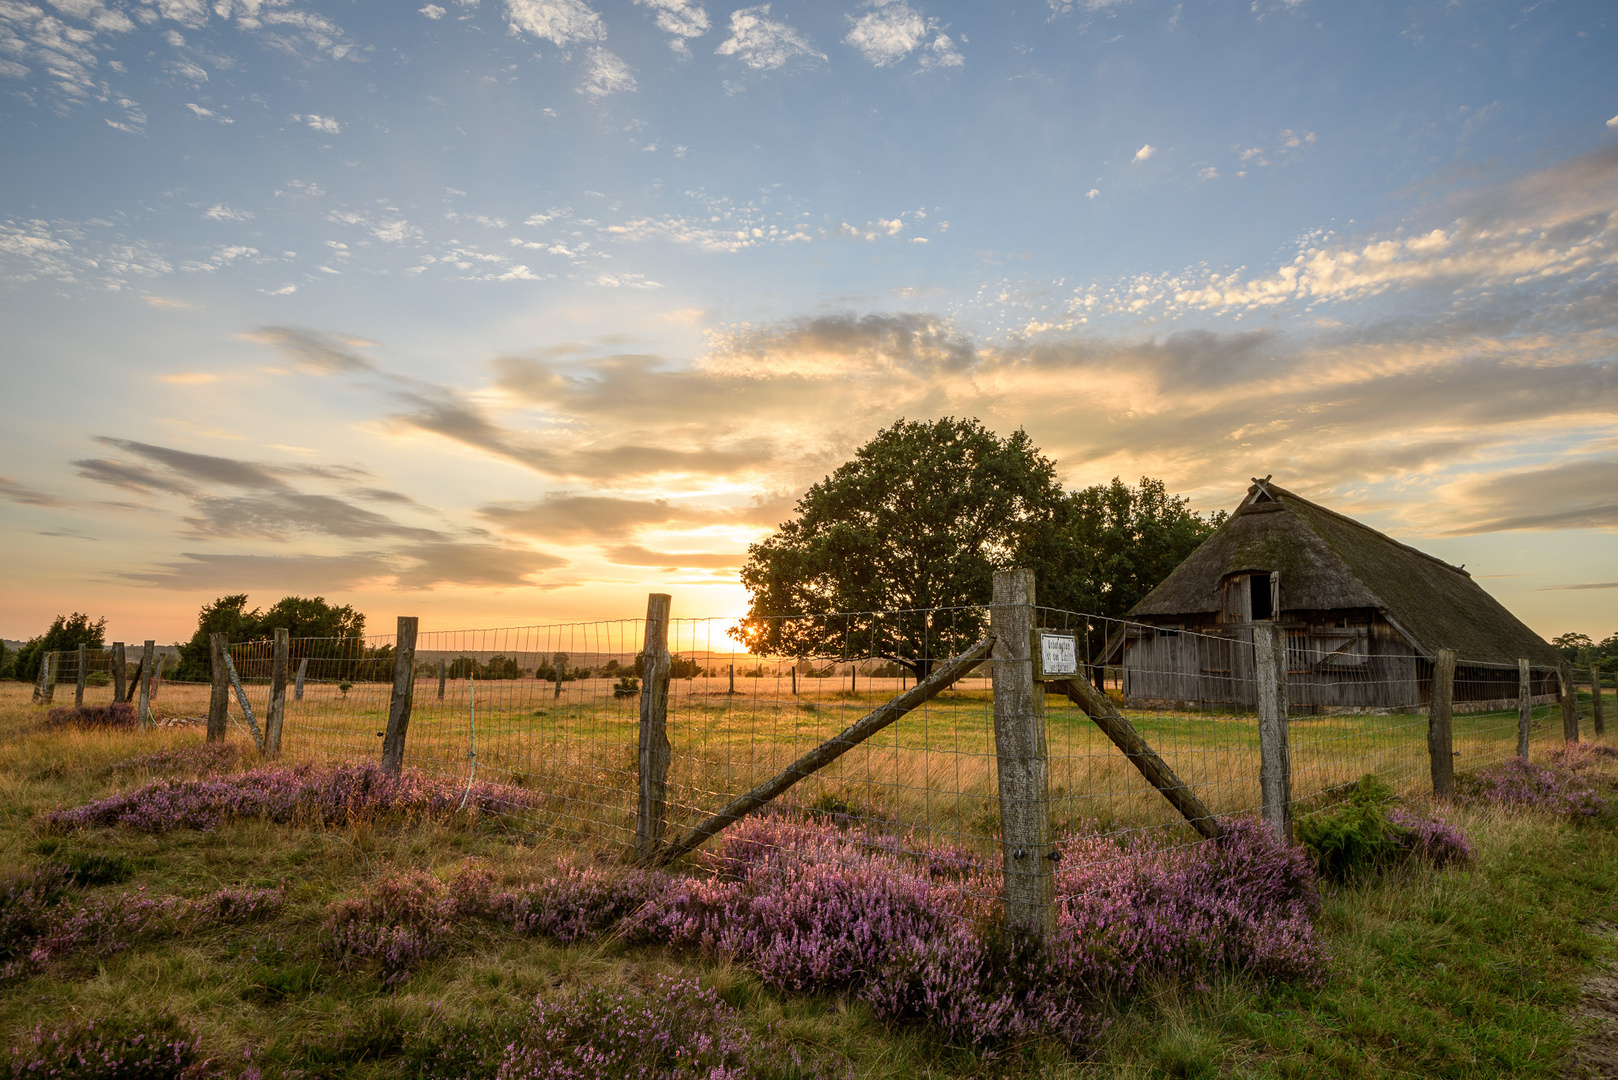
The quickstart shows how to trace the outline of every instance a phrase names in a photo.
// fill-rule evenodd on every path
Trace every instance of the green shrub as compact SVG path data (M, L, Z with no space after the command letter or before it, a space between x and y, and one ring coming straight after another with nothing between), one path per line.
M1392 796L1391 790L1374 776L1367 774L1353 788L1346 803L1303 816L1295 824L1296 837L1314 861L1322 878L1339 882L1362 880L1400 861L1406 849L1403 840L1404 830L1389 821L1385 805Z

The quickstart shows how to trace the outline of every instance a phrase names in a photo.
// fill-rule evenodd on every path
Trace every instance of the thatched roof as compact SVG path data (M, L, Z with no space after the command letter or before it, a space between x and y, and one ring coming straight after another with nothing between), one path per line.
M1256 480L1243 502L1223 526L1129 612L1129 617L1150 619L1220 612L1224 577L1244 571L1280 571L1282 612L1377 608L1424 656L1432 657L1440 647L1453 649L1461 660L1514 665L1523 656L1538 666L1555 666L1560 658L1551 647L1484 590L1465 571L1268 482Z

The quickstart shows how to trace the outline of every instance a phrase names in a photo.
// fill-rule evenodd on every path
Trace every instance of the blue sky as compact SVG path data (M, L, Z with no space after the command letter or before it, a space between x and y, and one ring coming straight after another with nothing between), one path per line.
M0 0L0 308L6 329L0 462L1 634L25 637L68 608L110 615L114 637L184 637L199 605L225 592L320 594L360 605L380 627L409 612L440 628L635 614L649 589L673 591L681 614L736 614L746 606L735 567L804 489L894 419L973 414L1001 432L1025 427L1073 485L1158 475L1204 510L1234 506L1251 475L1265 475L1467 567L1541 633L1618 631L1618 44L1607 3L1044 2L1012 5L923 2L733 5L680 1L482 0L410 7L275 0Z

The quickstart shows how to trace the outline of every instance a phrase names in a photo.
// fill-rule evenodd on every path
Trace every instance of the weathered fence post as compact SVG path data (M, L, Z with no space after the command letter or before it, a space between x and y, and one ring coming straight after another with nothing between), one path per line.
M161 686L163 672L166 665L167 653L157 653L153 667L150 691L150 699L154 700Z
M125 645L122 641L112 643L112 663L113 699L115 703L124 700L127 675Z
M1453 742L1452 731L1453 698L1456 654L1450 649L1439 649L1436 654L1430 688L1428 744L1434 796L1449 797L1454 794Z
M1264 822L1278 838L1287 843L1292 841L1290 762L1288 731L1287 647L1284 627L1274 622L1255 626L1254 637L1259 714L1261 812Z
M437 698L443 700L446 694L446 684L447 664L445 659L441 658L438 667L438 675Z
M735 664L731 663L728 668L729 673L728 696L735 696Z
M59 677L60 657L59 652L53 650L48 652L42 665L43 688L42 699L44 704L49 705L53 704L55 687Z
M289 629L277 627L274 631L270 699L265 722L265 753L267 757L274 758L279 756L285 711L289 663Z
M1048 763L1044 719L1044 690L1036 684L1033 659L1035 581L1032 570L995 571L990 619L995 642L993 649L993 711L1001 823L1003 874L1002 895L1007 928L1042 940L1056 929L1054 854L1049 835Z
M211 683L206 733L206 739L209 743L222 741L226 738L230 687L225 661L226 635L221 632L213 632L209 637Z
M1532 674L1529 660L1521 657L1518 662L1519 670L1518 723L1518 755L1521 760L1527 761L1529 757L1529 740L1533 706Z
M138 728L145 729L152 724L151 704L151 694L152 674L155 662L154 657L155 640L148 639L143 642L139 694L139 702L137 716Z
M31 702L37 704L44 701L44 689L48 663L49 653L45 653L41 657L39 670L36 675Z
M637 857L649 862L664 844L667 775L671 757L671 748L666 731L666 718L672 665L668 645L671 595L649 594L643 641L638 752L638 799L635 848Z
M136 670L130 681L126 695L124 699L125 703L133 703L136 699L139 687L142 681L145 666L143 661L137 660Z
M796 667L796 663L794 663L790 670L791 680L791 692L794 697L798 696L797 674Z
M75 688L75 708L82 708L87 679L88 653L88 646L82 643L77 647L76 662L77 666Z
M300 659L296 672L294 688L294 701L303 701L304 686L309 659L306 655Z
M567 661L560 653L553 657L555 681L553 699L560 699L562 691L562 685L566 675Z
M419 619L401 616L398 620L394 660L393 682L388 721L384 739L381 764L383 773L396 776L401 770L412 704L414 679L414 653Z
M1604 713L1600 665L1593 662L1590 666L1590 675L1592 687L1593 724L1595 736L1601 737L1605 735Z
M1579 719L1576 707L1576 701L1571 663L1563 662L1558 667L1557 674L1559 691L1558 695L1563 721L1565 742L1576 743L1580 740Z

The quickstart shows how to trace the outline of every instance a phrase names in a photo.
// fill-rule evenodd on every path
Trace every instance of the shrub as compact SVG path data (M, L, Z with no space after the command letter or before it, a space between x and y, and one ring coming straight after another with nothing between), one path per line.
M203 1080L228 1074L211 1059L202 1056L199 1038L171 1015L163 1014L153 1017L113 1017L49 1030L34 1029L31 1047L13 1048L10 1074L14 1077L51 1077L63 1080L176 1080Z
M1592 744L1567 744L1550 752L1548 765L1537 765L1512 757L1492 766L1457 778L1457 794L1468 801L1496 803L1526 809L1537 809L1578 819L1589 819L1607 814L1613 809L1608 801L1583 774L1601 760L1618 753L1618 749Z
M55 729L72 727L96 730L134 730L137 726L136 709L132 703L118 702L106 705L92 706L61 706L49 709L44 726Z
M1390 807L1391 789L1370 774L1357 782L1346 803L1301 817L1295 824L1297 839L1309 853L1322 877L1339 882L1353 882L1400 865L1416 862L1437 868L1469 862L1473 854L1470 842L1462 831L1441 819L1422 818L1402 808Z

